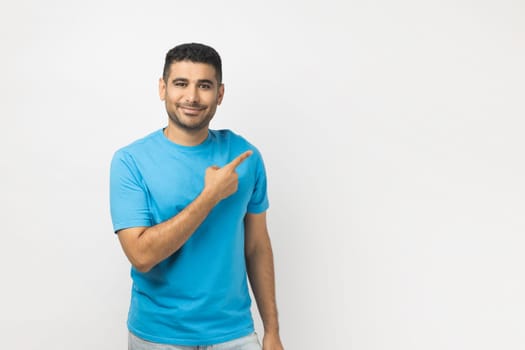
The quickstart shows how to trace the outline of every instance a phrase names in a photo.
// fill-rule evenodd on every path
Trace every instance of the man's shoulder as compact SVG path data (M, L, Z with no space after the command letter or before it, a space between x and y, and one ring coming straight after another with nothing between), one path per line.
M250 158L259 164L263 162L263 157L259 149L245 137L240 135L233 131L228 129L221 130L209 130L216 139L218 141L217 144L228 145L223 149L227 149L235 155L238 155L250 149L253 153Z
M247 146L251 148L256 148L244 137L229 129L211 130L210 128L210 133L217 139L221 141L225 141L231 144L237 145L240 146Z
M218 138L244 138L236 133L230 129L209 129L209 132L214 136Z
M115 155L124 154L139 154L143 152L148 151L150 147L155 147L155 144L158 142L159 136L162 133L162 129L155 131L124 146L119 149L115 152Z

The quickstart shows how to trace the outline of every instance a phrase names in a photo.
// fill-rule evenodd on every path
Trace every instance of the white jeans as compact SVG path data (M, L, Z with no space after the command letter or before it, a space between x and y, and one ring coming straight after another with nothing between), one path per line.
M162 344L150 342L137 337L130 332L129 331L128 342L128 350L261 350L261 346L256 333L230 341L213 345L193 346L182 346L166 344Z

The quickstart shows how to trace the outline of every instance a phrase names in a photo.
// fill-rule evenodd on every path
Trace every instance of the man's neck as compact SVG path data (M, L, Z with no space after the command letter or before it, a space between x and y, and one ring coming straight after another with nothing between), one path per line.
M202 143L207 139L208 135L208 128L204 128L199 130L194 131L189 131L178 128L170 123L164 130L164 135L171 141L177 144L184 146L194 146L198 145Z

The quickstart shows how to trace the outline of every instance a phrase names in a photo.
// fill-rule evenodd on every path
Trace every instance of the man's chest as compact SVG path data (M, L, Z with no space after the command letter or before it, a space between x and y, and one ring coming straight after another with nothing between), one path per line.
M227 164L227 159L217 159L193 160L183 159L185 160L159 161L149 165L148 170L143 173L143 181L147 192L150 212L155 222L161 222L177 214L189 205L204 190L206 169L210 166L218 164ZM237 192L228 198L224 200L221 206L227 204L230 210L244 210L248 204L254 187L253 168L246 166L240 167L236 170L239 182Z

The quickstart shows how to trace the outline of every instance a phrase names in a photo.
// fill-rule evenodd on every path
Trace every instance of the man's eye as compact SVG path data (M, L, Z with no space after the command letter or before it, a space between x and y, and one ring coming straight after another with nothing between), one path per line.
M203 89L210 89L211 87L211 85L210 84L202 83L204 84L200 84L200 87Z
M186 83L184 82L175 82L174 85L178 87L182 87L186 86Z

